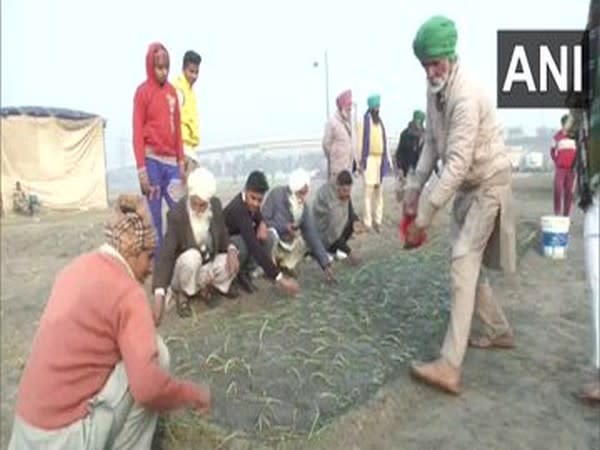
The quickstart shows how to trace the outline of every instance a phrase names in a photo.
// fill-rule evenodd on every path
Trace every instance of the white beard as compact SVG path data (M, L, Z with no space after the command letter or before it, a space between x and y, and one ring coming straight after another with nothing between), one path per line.
M188 202L188 210L190 222L195 240L198 245L202 245L208 239L210 224L212 217L212 211L210 205L205 212L201 214L197 214L196 212L192 210L189 204L189 199Z
M442 91L446 85L447 83L447 78L440 79L438 78L433 81L429 80L428 79L428 84L429 88L432 93L436 94Z
M300 220L302 216L304 209L304 202L302 202L295 196L297 195L292 194L289 199L290 200L290 204L295 225L299 225Z

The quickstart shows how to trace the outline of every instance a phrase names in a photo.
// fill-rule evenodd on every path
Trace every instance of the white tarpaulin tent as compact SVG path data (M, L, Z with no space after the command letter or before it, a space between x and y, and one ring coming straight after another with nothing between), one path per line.
M105 158L104 119L98 116L76 111L62 109L34 107L14 108L9 107L0 109L1 130L1 192L4 211L12 210L12 195L16 182L20 181L25 191L36 193L44 208L62 210L106 208L108 206Z

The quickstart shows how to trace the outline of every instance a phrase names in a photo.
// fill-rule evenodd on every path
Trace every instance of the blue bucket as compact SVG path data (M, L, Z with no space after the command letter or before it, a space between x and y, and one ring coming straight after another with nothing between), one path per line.
M541 223L542 235L541 244L544 256L545 256L551 259L565 259L569 241L569 235L570 221L569 217L559 216L543 216L541 219Z

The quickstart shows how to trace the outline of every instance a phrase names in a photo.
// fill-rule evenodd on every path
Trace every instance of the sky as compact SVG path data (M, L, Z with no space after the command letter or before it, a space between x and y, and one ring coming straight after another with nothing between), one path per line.
M456 21L458 32L457 53L466 67L482 80L494 102L496 89L496 34L498 29L584 29L590 0L559 0L505 0L501 2L430 0L417 1L391 0L306 0L293 2L284 0L145 1L133 0L1 0L0 83L0 105L5 106L37 105L70 108L99 114L107 120L106 137L108 167L133 164L131 126L134 90L145 78L145 53L150 42L161 41L171 54L171 79L180 74L183 55L189 48L197 51L203 58L198 81L195 86L199 106L202 148L272 139L321 137L326 118L324 55L327 51L329 67L330 109L334 111L336 94L350 87L361 114L366 107L366 98L372 93L381 94L381 115L389 134L398 135L415 109L425 109L425 76L422 68L412 53L412 40L419 25L431 15L444 14ZM563 110L499 110L498 115L505 127L522 127L533 133L538 126L556 127Z

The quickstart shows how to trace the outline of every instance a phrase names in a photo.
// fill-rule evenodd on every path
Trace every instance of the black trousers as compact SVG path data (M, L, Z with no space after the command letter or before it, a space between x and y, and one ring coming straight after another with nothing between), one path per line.
M347 243L352 236L353 232L353 220L349 217L346 225L341 235L334 243L330 245L328 249L327 249L329 253L334 253L338 250L340 250L347 254L350 254L351 250Z

